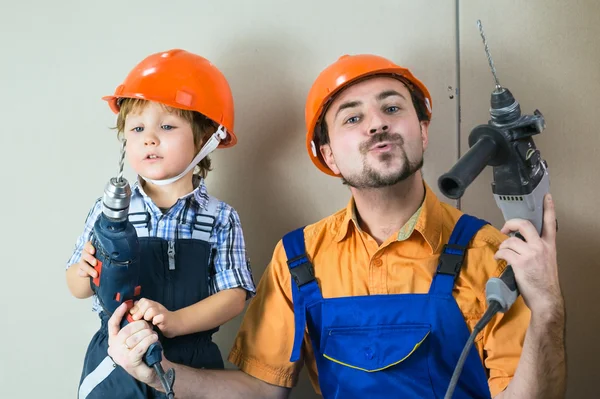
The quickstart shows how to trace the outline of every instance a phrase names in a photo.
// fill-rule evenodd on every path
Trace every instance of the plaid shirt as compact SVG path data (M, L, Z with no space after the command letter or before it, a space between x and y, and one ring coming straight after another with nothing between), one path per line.
M254 296L256 291L249 260L246 254L245 242L239 216L233 208L220 200L217 207L216 220L209 240L212 249L209 261L212 273L210 273L209 290L211 295L222 290L239 287L246 290L249 298ZM196 214L207 206L209 197L203 179L197 178L194 182L196 188L190 193L182 197L168 210L164 214L144 192L138 181L132 185L132 197L141 196L150 215L150 236L171 240L176 239L176 229L178 222L183 213L183 224L179 224L177 235L181 239L192 238L191 224L195 219ZM101 197L96 202L86 218L84 230L77 240L74 251L67 263L67 268L80 260L84 244L90 240L94 223L102 211ZM101 310L95 294L92 308L96 313Z

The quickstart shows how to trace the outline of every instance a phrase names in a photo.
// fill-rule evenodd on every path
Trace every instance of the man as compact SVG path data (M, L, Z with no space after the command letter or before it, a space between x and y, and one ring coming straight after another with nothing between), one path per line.
M229 358L241 371L194 370L165 361L164 368L175 367L177 378L175 389L178 398L287 398L303 364L307 364L314 387L326 398L443 398L453 370L470 331L485 311L485 282L500 275L508 262L513 266L522 296L506 314L498 314L476 338L455 392L455 398L557 398L565 395L564 306L557 271L555 240L555 210L550 196L546 197L542 238L531 224L523 220L509 220L500 232L478 219L464 216L460 211L440 202L424 181L420 170L429 139L428 132L432 102L427 88L406 69L375 55L343 56L319 75L309 94L306 107L307 147L311 159L320 170L343 179L353 193L347 208L312 225L287 234L277 246L250 305ZM156 338L147 324L136 322L119 331L123 308L110 319L109 353L118 365L140 380L160 388L155 374L141 362L141 355ZM504 234L519 230L525 241Z

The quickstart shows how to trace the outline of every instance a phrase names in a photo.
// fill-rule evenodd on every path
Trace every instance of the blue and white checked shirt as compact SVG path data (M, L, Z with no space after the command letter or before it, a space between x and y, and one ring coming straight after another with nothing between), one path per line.
M215 224L209 240L212 249L209 261L211 269L209 285L209 291L211 295L222 290L240 287L248 292L247 298L253 297L256 291L249 260L247 256L243 232L238 213L230 206L224 202L218 201ZM203 179L195 177L194 184L196 188L190 193L182 197L164 214L144 192L138 180L132 186L132 197L141 196L150 215L150 236L171 240L175 239L177 224L182 214L182 222L179 226L177 234L179 238L192 238L191 226L197 213L206 207L209 197ZM77 240L74 251L67 263L67 268L80 260L83 247L90 239L94 223L102 211L101 197L96 202L86 218L84 230ZM94 294L92 310L97 313L101 310L96 296Z

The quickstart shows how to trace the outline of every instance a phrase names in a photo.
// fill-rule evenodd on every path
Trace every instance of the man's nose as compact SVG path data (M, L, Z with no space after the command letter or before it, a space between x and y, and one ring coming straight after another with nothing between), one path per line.
M379 110L372 110L371 115L369 122L369 134L374 134L389 131L389 123L385 115Z
M380 116L376 115L371 118L369 126L369 133L372 134L378 133L385 132L389 130L389 126L386 120Z

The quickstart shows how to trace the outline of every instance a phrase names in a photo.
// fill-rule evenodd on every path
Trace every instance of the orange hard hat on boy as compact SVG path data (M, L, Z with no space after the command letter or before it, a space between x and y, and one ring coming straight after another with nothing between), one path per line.
M308 95L305 108L305 119L307 131L306 140L306 146L312 162L323 172L333 176L337 176L326 164L322 158L319 149L320 143L316 142L315 131L316 126L321 120L324 111L335 95L350 84L360 79L376 75L383 75L400 78L408 82L415 87L408 90L419 90L423 96L427 117L431 118L432 103L430 94L426 86L407 69L395 64L389 60L376 55L362 54L359 55L345 55L322 71L313 84Z
M238 142L234 132L234 104L231 89L224 75L208 60L200 56L181 49L173 49L168 51L151 54L133 68L122 83L116 89L114 95L102 97L108 102L113 112L119 113L119 100L123 98L132 98L158 102L174 108L184 109L201 113L226 129L227 137L220 141L218 147L224 148L233 146Z

